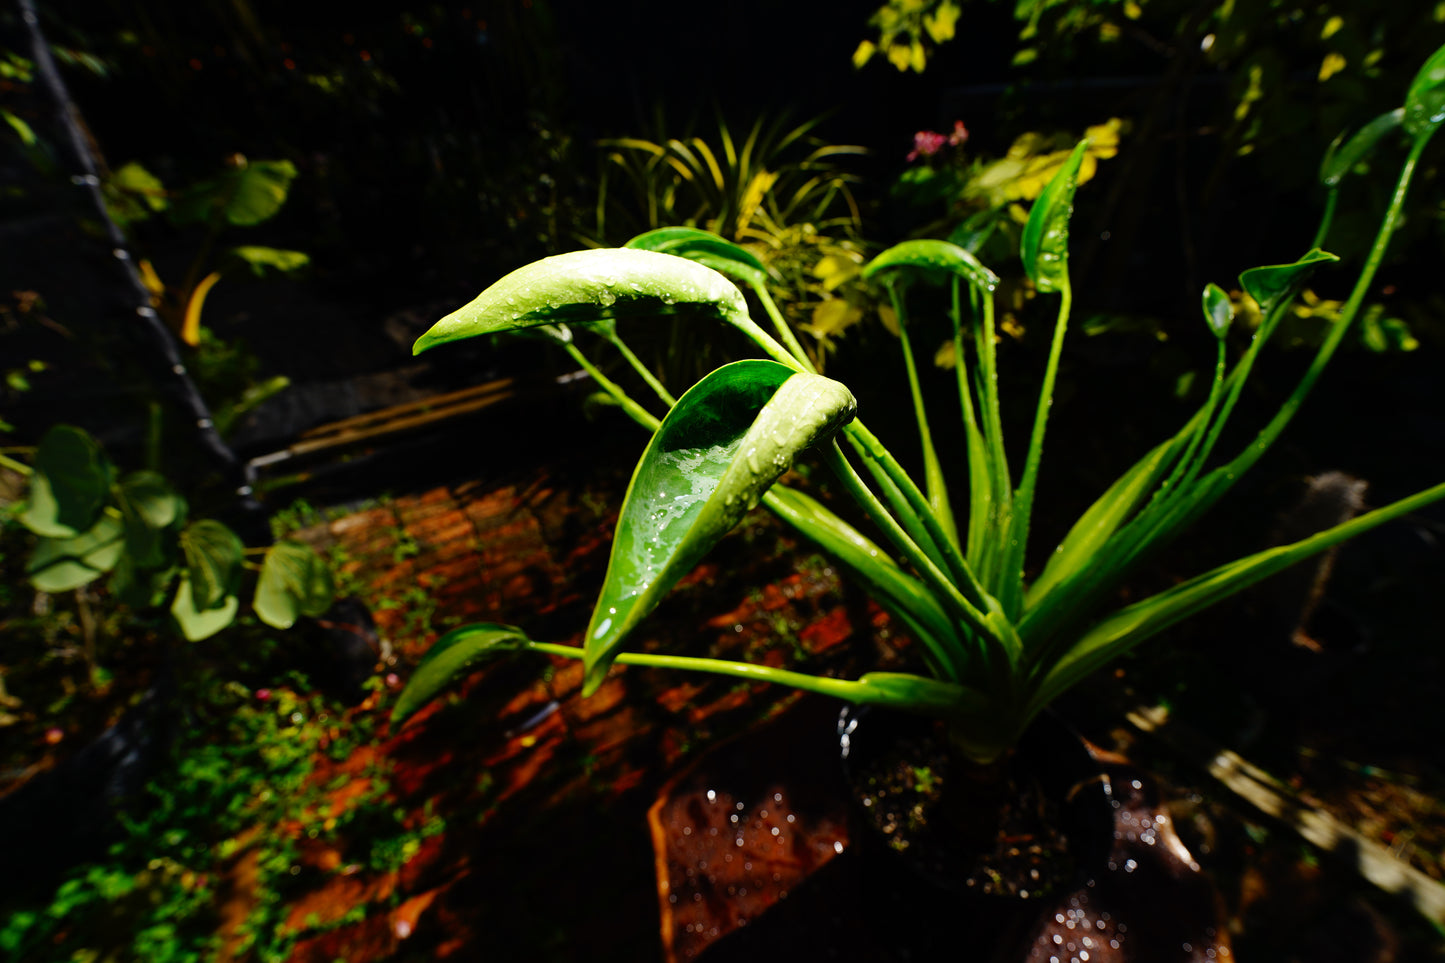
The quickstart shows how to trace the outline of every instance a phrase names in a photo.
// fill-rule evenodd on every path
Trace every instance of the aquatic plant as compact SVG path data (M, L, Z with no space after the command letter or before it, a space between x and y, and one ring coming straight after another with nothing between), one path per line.
M1445 496L1445 482L1312 536L1230 562L1122 608L1109 609L1128 575L1195 524L1269 448L1293 417L1352 325L1395 228L1417 160L1445 116L1445 47L1421 68L1401 108L1370 124L1326 158L1320 178L1329 196L1316 244L1326 238L1341 180L1381 138L1403 128L1411 143L1391 202L1340 316L1292 393L1243 450L1221 461L1212 458L1258 356L1311 271L1340 259L1316 246L1292 263L1255 267L1239 277L1265 317L1243 354L1229 365L1225 339L1233 314L1228 294L1212 283L1202 295L1203 318L1218 340L1209 396L1179 430L1147 452L1088 508L1030 581L1024 563L1051 402L1072 303L1067 230L1086 142L1080 143L1034 204L1022 233L1021 260L1039 293L1059 296L1059 308L1023 464L1009 465L1000 412L992 294L998 278L966 250L941 240L911 240L882 252L864 270L891 292L923 456L924 482L919 486L860 419L847 386L814 373L769 296L767 274L754 255L722 238L689 227L649 231L622 248L574 252L532 263L501 279L422 336L415 351L478 335L525 329L548 336L578 360L635 420L654 431L626 494L603 587L580 647L533 641L519 628L487 623L450 631L430 650L396 704L392 720L403 720L461 672L499 653L532 651L584 660L584 695L596 691L613 662L701 671L784 684L862 704L879 704L943 718L958 749L985 763L1007 751L1042 708L1100 667L1188 616L1282 569ZM907 627L919 646L926 673L870 672L848 681L728 660L628 651L629 632L723 535L759 502L832 555ZM634 360L617 334L617 321L673 315L722 323L742 333L768 357L723 365L676 400L644 370L638 370L670 411L660 422L591 364L577 345L573 330L597 334ZM908 291L918 281L947 285L968 476L967 518L959 524L937 452L909 337ZM888 544L887 551L808 494L779 482L797 456L812 448ZM724 273L750 288L779 333L776 341L751 318L746 298Z

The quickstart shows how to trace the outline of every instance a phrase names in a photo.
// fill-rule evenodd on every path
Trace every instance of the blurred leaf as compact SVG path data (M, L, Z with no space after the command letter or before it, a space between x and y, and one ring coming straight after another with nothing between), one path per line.
M637 466L620 514L606 577L584 640L585 692L595 691L628 632L701 557L751 509L801 450L825 438L853 417L855 401L844 385L819 376L801 373L774 361L739 361L713 371L681 397L658 428Z
M187 575L183 573L170 611L187 641L199 641L217 633L232 623L239 608L239 600L235 594L228 594L221 598L216 605L199 611L194 604L190 581Z
M114 514L107 513L102 515L93 527L81 534L67 538L40 537L26 567L27 578L36 589L52 593L70 590L87 584L115 567L124 549L123 524Z
M230 253L245 263L257 277L264 277L269 269L285 274L294 272L308 265L310 260L309 255L303 252L260 246L239 246L231 249Z
M194 596L193 609L203 612L225 604L234 596L244 554L244 545L232 530L220 522L209 519L203 519L186 526L180 533L179 542L186 564L187 578Z
M1445 119L1445 45L1434 52L1421 67L1408 90L1404 107L1403 125L1408 134L1417 141L1428 138Z
M1217 338L1225 338L1234 317L1234 310L1228 293L1212 282L1205 287L1202 297L1202 306L1206 323Z
M631 239L623 246L630 249L649 250L684 257L723 273L759 286L767 284L766 266L752 252L713 233L690 227L663 227L646 232Z
M286 201L291 183L297 175L296 167L289 161L260 161L248 162L243 159L236 166L228 169L217 177L196 184L183 191L172 206L171 215L177 224L208 223L215 225L250 226L261 223L275 216Z
M493 623L479 623L458 628L446 633L428 650L399 696L390 716L392 728L398 726L448 686L480 664L498 655L524 648L529 640L518 628Z
M159 474L147 470L126 475L115 488L116 501L123 521L127 551L133 564L142 568L158 566L165 561L161 533L184 515L184 501Z
M268 625L280 629L290 628L299 615L318 617L326 612L334 598L334 587L329 566L307 545L289 541L280 541L267 548L253 601L257 616Z
M20 517L21 522L35 534L54 538L68 538L90 529L108 496L114 471L95 441L87 432L73 426L57 425L50 428L42 438L37 451L26 510Z
M9 110L0 108L0 116L12 129L26 147L33 147L37 142L37 138L29 124Z
M947 241L932 239L922 239L902 242L882 252L865 266L862 273L865 278L875 278L879 273L913 269L930 281L941 282L954 275L961 277L975 288L985 292L992 292L998 284L998 277L968 251Z
M1400 108L1382 114L1363 127L1338 150L1339 140L1332 144L1326 154L1320 169L1320 181L1325 187L1334 188L1358 164L1368 156L1383 137L1401 126L1404 118L1404 109Z

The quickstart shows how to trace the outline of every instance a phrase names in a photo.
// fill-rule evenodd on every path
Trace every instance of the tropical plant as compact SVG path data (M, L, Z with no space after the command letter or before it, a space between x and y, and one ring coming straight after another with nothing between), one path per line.
M192 642L207 638L229 625L239 612L242 576L248 566L258 572L251 605L259 619L274 628L289 628L300 615L320 616L334 600L329 566L306 545L283 539L264 549L248 549L231 528L214 519L188 519L188 504L158 472L142 470L119 475L93 438L81 428L57 424L48 430L35 450L33 466L0 454L0 464L30 478L25 500L14 507L20 522L38 538L25 566L30 585L43 592L56 593L79 589L108 574L110 591L119 601L141 610L169 604L169 610L183 635ZM259 564L245 561L248 554L262 556Z
M1020 258L1039 293L1059 295L1059 308L1024 459L1011 467L1004 443L994 331L994 274L956 244L934 240L907 241L879 254L863 271L890 290L922 449L925 480L920 487L856 415L853 394L842 384L816 374L788 335L749 252L693 228L648 232L621 249L574 252L532 263L503 278L421 336L415 351L482 334L521 329L544 331L582 362L573 334L596 330L617 344L616 320L675 314L722 322L748 337L768 357L719 367L674 401L660 384L653 388L670 410L660 421L605 378L598 381L653 436L634 472L619 518L608 571L581 646L532 641L521 628L484 623L448 632L428 653L395 706L393 718L401 721L459 673L502 652L533 651L583 660L585 696L597 690L612 663L690 669L784 684L862 704L881 704L945 719L954 745L979 763L998 759L1050 702L1107 663L1168 627L1285 567L1445 496L1445 482L1307 538L1235 560L1121 608L1110 608L1128 575L1195 524L1270 447L1299 409L1355 320L1394 230L1419 157L1445 115L1445 47L1420 69L1395 120L1368 125L1326 159L1321 178L1330 197L1317 239L1324 243L1343 177L1387 134L1402 127L1411 144L1395 193L1338 319L1290 396L1241 452L1219 461L1212 458L1259 355L1311 271L1340 260L1316 246L1294 262L1247 269L1239 280L1265 314L1246 351L1230 365L1224 336L1233 318L1228 295L1213 283L1202 293L1203 318L1218 342L1209 397L1176 433L1146 452L1086 510L1031 580L1024 564L1045 437L1072 301L1067 225L1087 141L1079 143L1033 205L1022 233ZM850 681L748 663L626 650L629 632L736 522L759 501L834 557L904 624L919 644L924 672L870 672ZM919 281L947 287L968 475L967 518L959 523L938 456L910 340L909 292ZM812 447L890 547L885 549L815 499L779 481L803 451ZM752 320L745 298L718 270L745 281L779 329L781 344Z

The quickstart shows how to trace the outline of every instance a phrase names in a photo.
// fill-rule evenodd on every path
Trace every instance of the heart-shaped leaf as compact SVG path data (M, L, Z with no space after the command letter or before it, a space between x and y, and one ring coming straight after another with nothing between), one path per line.
M1412 138L1418 141L1431 135L1445 120L1445 45L1434 52L1417 73L1407 93L1404 109L1403 125Z
M195 595L192 604L195 611L202 612L230 603L240 575L245 546L236 534L224 524L214 520L202 519L187 526L180 532L179 541L185 560L190 591L187 595Z
M865 266L862 273L865 278L871 278L882 272L913 269L921 273L925 278L936 279L952 274L964 278L971 286L984 292L992 292L1000 280L970 252L954 243L935 239L919 239L902 242L882 252Z
M1087 139L1079 143L1034 203L1024 227L1021 239L1020 253L1027 274L1041 292L1057 292L1068 284L1068 236L1078 175L1088 143Z
M71 538L90 530L108 496L114 471L93 438L81 429L66 425L57 425L50 428L42 438L37 450L26 510L21 516L22 523L34 533L51 538Z
M516 627L492 623L479 623L458 628L446 633L428 650L399 696L389 719L394 729L457 679L469 673L478 665L499 655L525 648L530 640Z
M1225 337L1233 320L1234 314L1233 306L1227 293L1213 282L1207 284L1202 295L1202 306L1206 323L1217 338L1221 339Z
M767 269L761 260L750 251L711 232L692 227L665 227L649 231L630 239L624 246L630 249L649 250L684 257L723 273L743 280L754 286L764 286L767 282Z
M853 417L856 403L847 388L832 380L794 370L776 362L749 359L714 370L679 399L652 438L635 471L620 516L606 578L585 637L586 692L595 691L626 634L697 561L754 506L768 487L790 467L797 452L828 436Z
M1289 264L1261 266L1244 271L1240 276L1241 285L1260 306L1267 316L1279 298L1291 298L1296 289L1319 264L1339 261L1337 255L1315 248L1294 263Z
M481 335L570 321L585 322L604 317L656 316L691 309L753 332L756 328L747 315L746 304L740 291L720 273L686 258L652 251L617 248L578 251L546 258L523 267L503 277L463 307L441 319L415 343L414 354L439 344Z
M277 214L286 201L291 183L297 175L296 167L289 161L242 161L216 177L196 184L184 191L171 207L171 217L178 224L205 222L217 225L250 226L264 222Z
M278 629L291 628L298 616L320 617L330 606L334 597L334 587L329 566L309 547L300 543L282 540L269 547L265 555L253 600L253 607L258 617L267 624Z
M1371 153L1378 142L1389 133L1402 125L1405 113L1402 107L1381 115L1364 126L1338 149L1339 140L1332 144L1321 164L1320 175L1321 183L1328 188L1336 187L1351 170Z
M38 590L55 593L76 588L89 583L115 567L124 550L124 531L121 519L112 511L102 515L93 527L79 535L68 538L40 538L26 568L30 583Z
M186 639L193 642L202 640L226 628L234 619L239 607L239 598L234 594L227 594L214 606L199 611L195 605L191 583L187 575L183 573L170 611Z

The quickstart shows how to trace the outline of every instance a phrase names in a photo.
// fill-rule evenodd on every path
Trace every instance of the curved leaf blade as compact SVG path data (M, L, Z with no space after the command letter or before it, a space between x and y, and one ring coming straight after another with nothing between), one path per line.
M862 277L870 279L883 272L914 269L927 279L940 280L950 275L960 276L976 289L986 293L994 291L999 282L998 277L967 250L951 242L934 239L917 239L903 242L887 249L871 260L862 270Z
M767 281L767 269L763 262L752 252L714 233L691 227L665 227L648 231L629 240L623 247L631 249L648 250L684 257L723 273L731 275L754 285L764 285Z
M499 655L525 648L530 641L518 628L495 623L479 623L457 628L445 634L428 650L399 696L390 716L391 726L395 728L431 700L445 688L473 670L478 665Z
M1057 292L1068 284L1068 236L1078 175L1089 141L1085 139L1079 143L1034 203L1022 233L1020 253L1027 274L1041 292Z
M171 218L178 223L208 222L215 225L250 226L261 223L275 216L286 201L291 183L297 175L297 168L289 161L243 161L236 166L228 169L216 177L196 184L185 190L171 207Z
M114 488L114 496L125 527L126 550L133 564L145 568L158 566L165 562L165 548L161 536L163 531L184 515L184 501L159 474L149 471L140 471L127 474Z
M527 265L503 277L462 308L442 318L413 345L416 354L436 345L471 337L570 321L590 321L605 317L652 316L690 309L741 327L752 327L741 291L718 272L686 258L655 251L616 248L578 251L550 257Z
M1405 108L1398 108L1380 115L1363 127L1338 149L1339 140L1331 146L1321 164L1320 181L1327 188L1335 188L1350 171L1370 154L1381 139L1402 126L1405 115Z
M95 440L84 430L68 425L54 425L43 435L37 450L26 510L20 517L21 522L35 534L51 538L73 538L91 529L108 496L114 471Z
M1239 278L1242 287L1255 300L1266 315L1271 311L1278 299L1292 297L1299 284L1321 264L1339 261L1338 256L1315 247L1297 261L1289 264L1260 266L1242 272Z
M596 690L627 633L696 562L751 509L804 448L827 437L853 417L856 402L844 385L767 360L739 361L713 371L679 399L655 433L635 470L619 519L608 569L584 642L585 694Z
M1206 323L1217 339L1222 339L1226 336L1234 318L1233 306L1227 293L1217 285L1212 282L1206 285L1202 295L1202 307Z
M170 610L186 640L194 642L200 641L213 635L230 625L239 609L239 598L234 594L226 594L214 605L202 610L196 607L191 583L187 575L183 573Z
M1427 138L1445 121L1445 45L1434 52L1421 67L1408 90L1404 108L1403 126L1409 135L1417 141Z
M253 607L258 617L266 624L279 629L289 629L300 615L318 617L326 612L334 599L334 586L329 567L310 547L297 542L284 540L275 543L267 549L253 599Z
M52 593L66 591L85 585L114 568L122 557L124 549L124 531L122 521L112 513L106 513L87 531L69 538L40 537L26 568L28 579L36 589Z
M245 547L236 534L222 523L209 519L202 519L189 525L180 532L179 542L186 564L187 577L191 590L187 595L194 596L193 607L199 613L228 604L240 575Z

